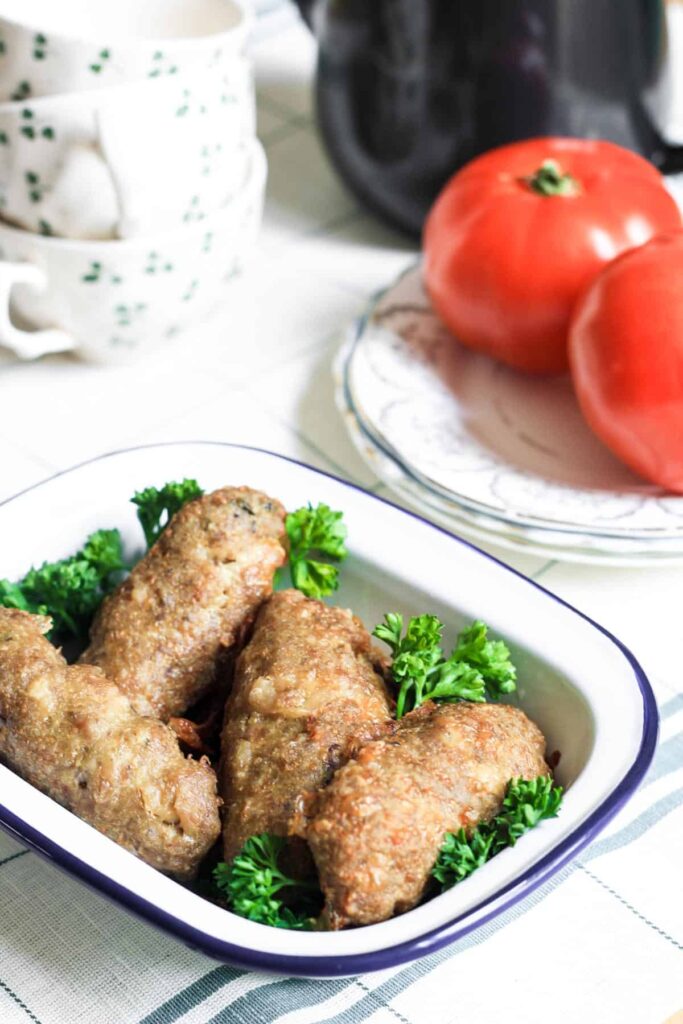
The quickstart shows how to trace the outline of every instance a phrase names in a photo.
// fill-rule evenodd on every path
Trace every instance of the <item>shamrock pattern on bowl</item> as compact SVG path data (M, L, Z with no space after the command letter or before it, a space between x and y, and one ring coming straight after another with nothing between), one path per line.
M168 229L199 219L230 204L245 175L245 145L255 132L255 102L250 64L240 56L226 69L221 67L190 77L180 75L110 90L0 104L0 202L3 218L30 231L79 239L127 238Z
M161 345L183 329L199 322L227 295L224 286L247 263L260 227L266 180L266 155L255 140L247 150L248 172L231 205L211 215L205 222L195 223L150 238L106 241L75 241L29 233L0 224L0 300L6 308L0 315L0 342L26 359L53 351L72 350L95 361L116 361ZM35 330L25 331L15 325L17 321L30 324Z
M145 5L133 0L117 0L116 4L102 5L76 0L6 0L0 19L0 101L16 100L113 87L152 78L211 69L220 61L226 64L243 52L251 20L250 7L241 0L195 0L191 6L184 0L146 0Z

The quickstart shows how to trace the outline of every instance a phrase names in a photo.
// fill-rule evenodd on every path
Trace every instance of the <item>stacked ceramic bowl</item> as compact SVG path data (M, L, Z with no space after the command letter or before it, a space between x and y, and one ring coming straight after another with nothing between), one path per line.
M25 358L67 349L100 360L116 359L156 345L206 316L222 299L226 283L241 268L256 237L261 218L266 176L265 156L255 137L255 107L251 69L244 52L250 18L241 0L0 0L0 343Z

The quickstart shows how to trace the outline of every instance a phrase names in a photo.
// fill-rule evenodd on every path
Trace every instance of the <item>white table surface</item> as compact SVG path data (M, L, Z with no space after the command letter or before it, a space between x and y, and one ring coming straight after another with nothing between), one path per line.
M381 495L390 494L360 462L334 406L330 364L342 329L362 311L370 296L415 259L415 248L367 214L337 179L322 149L312 119L311 77L315 59L315 44L292 11L278 15L278 32L262 34L254 46L259 100L259 134L266 148L270 170L265 220L257 255L225 316L178 339L159 356L126 368L97 368L64 355L23 364L0 352L0 500L59 470L107 450L154 441L208 439L242 442L281 452L346 477ZM594 568L503 551L490 544L487 549L573 603L623 639L659 683L661 696L681 690L681 660L676 654L682 615L683 567L642 569ZM556 1021L566 1021L558 1007L550 1013Z

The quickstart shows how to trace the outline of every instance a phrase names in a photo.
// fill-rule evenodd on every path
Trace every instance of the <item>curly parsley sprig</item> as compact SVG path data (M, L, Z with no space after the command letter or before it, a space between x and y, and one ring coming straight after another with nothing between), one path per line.
M563 790L561 786L554 786L552 776L541 776L533 780L514 779L509 782L500 813L488 822L483 822L471 830L460 829L457 833L447 833L432 873L441 886L441 890L445 891L464 879L505 848L514 846L519 838L543 820L556 817L561 806Z
M339 588L339 568L328 561L322 561L320 555L335 562L342 562L348 554L345 544L347 534L342 512L332 510L328 505L321 503L314 508L310 503L287 515L285 525L290 544L289 561L292 585L309 597L320 599L329 595Z
M441 644L444 625L436 616L426 614L411 618L403 636L403 617L397 613L386 613L384 622L375 628L373 635L387 643L393 655L391 674L397 688L396 713L397 720L429 699L444 702L468 701L479 702L497 698L516 689L516 670L510 659L510 652L503 641L493 641L488 638L488 627L478 620L459 634L455 647L449 657L445 658Z
M49 638L59 643L72 639L85 640L94 615L102 600L118 581L121 573L131 569L123 560L121 536L117 529L96 531L88 537L82 549L72 556L31 568L22 579L16 582L0 578L0 604L36 614L49 615L54 622ZM138 515L149 547L157 539L174 514L188 501L202 495L203 491L194 480L166 483L161 489L151 487L135 494L132 500L138 507Z
M0 604L40 615L49 615L53 622L51 639L85 638L91 621L104 596L111 590L116 580L116 575L127 568L123 560L121 537L117 529L96 531L88 537L83 548L74 555L55 562L45 562L41 566L31 568L21 580L15 583L5 579L0 580Z
M295 912L277 897L282 890L290 888L298 890L300 896L309 892L319 892L316 884L288 878L279 868L278 859L285 845L284 838L265 833L250 837L231 864L219 863L214 870L213 875L216 888L226 897L233 912L250 920L274 927L303 930L311 929L312 918Z
M172 518L187 502L203 496L204 492L195 479L187 478L178 482L174 481L166 483L162 488L149 487L135 493L131 500L137 507L137 515L145 536L148 548L154 544Z

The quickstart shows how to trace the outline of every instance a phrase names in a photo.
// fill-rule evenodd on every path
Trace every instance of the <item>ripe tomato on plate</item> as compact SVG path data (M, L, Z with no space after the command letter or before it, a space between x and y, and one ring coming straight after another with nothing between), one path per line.
M504 146L475 159L451 179L438 198L427 220L424 236L424 278L432 303L444 323L463 344L533 374L567 370L567 329L576 298L604 266L623 251L643 243L656 234L681 227L681 216L659 173L648 161L610 142L560 138L539 138Z
M584 416L598 437L619 457L641 476L670 490L683 494L683 231L653 239L645 245L622 255L601 272L577 305L570 329L569 352L575 390Z

